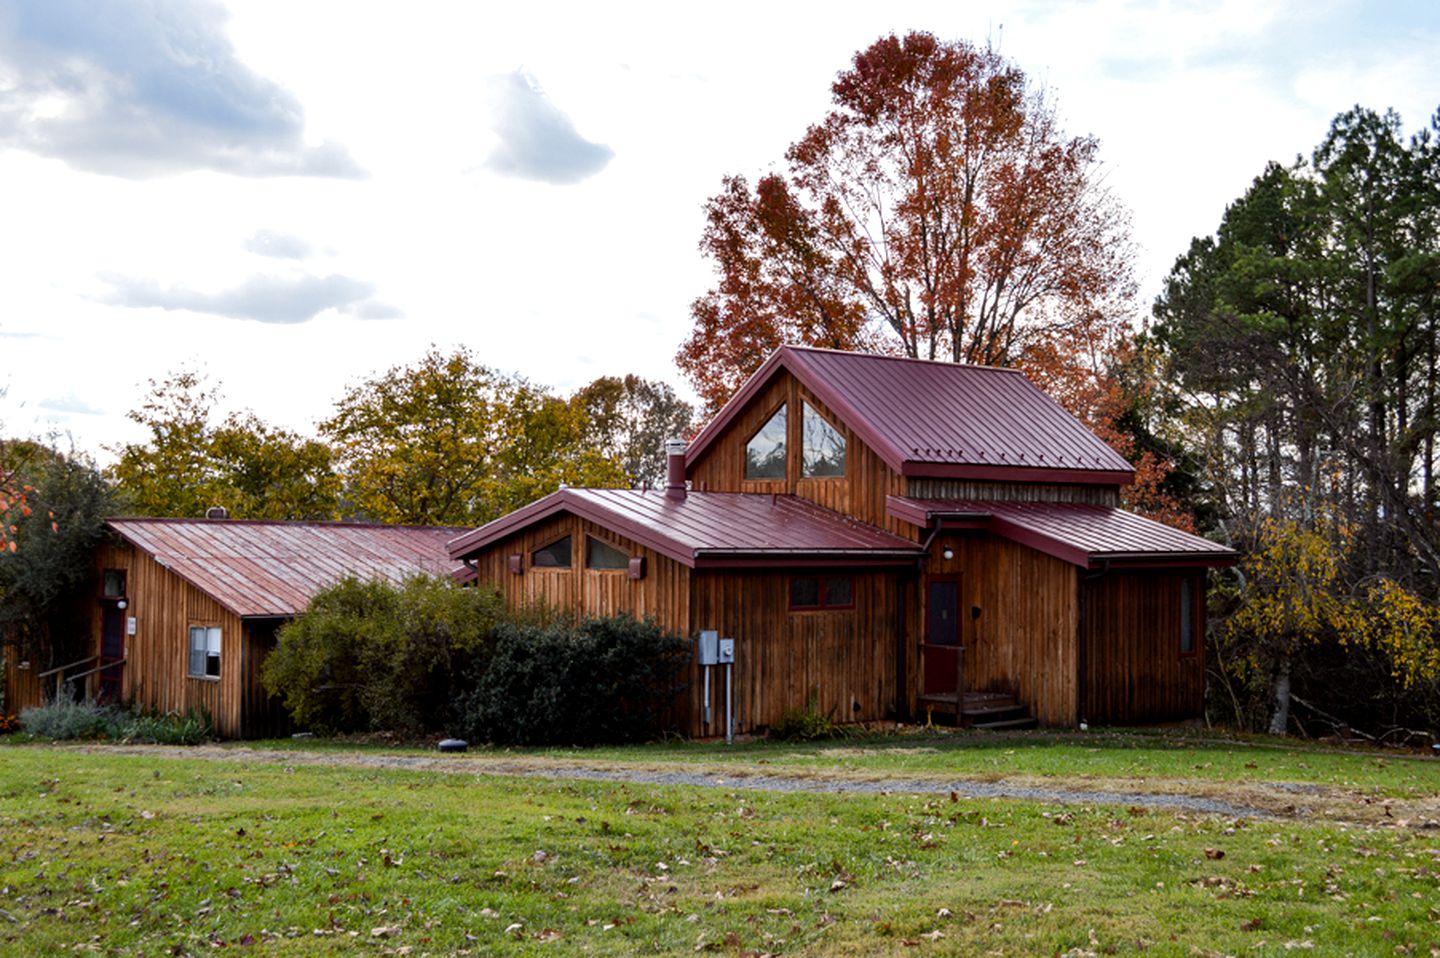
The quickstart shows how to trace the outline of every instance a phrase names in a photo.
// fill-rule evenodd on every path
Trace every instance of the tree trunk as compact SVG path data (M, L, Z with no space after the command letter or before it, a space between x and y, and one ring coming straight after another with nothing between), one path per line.
M1291 699L1291 657L1285 653L1278 663L1272 681L1272 702L1273 710L1268 730L1270 734L1285 735L1288 729Z

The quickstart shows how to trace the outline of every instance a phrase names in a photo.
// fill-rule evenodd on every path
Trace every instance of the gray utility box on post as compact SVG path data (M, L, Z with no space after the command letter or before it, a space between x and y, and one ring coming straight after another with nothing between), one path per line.
M717 662L720 664L729 664L734 662L735 658L735 640L732 638L721 638L718 643L718 657Z
M698 645L698 659L700 665L705 666L720 664L721 660L719 647L720 643L718 631L714 630L703 630L699 632Z

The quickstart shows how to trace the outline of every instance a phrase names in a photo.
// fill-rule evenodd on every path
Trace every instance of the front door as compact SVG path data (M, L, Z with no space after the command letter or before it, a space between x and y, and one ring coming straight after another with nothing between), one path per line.
M931 576L926 579L926 605L925 636L922 653L923 694L953 696L962 688L963 648L961 641L960 601L961 581L959 576Z
M98 674L98 700L105 703L118 701L121 696L123 665L112 664L121 661L124 657L125 629L125 612L116 602L106 602L102 609L102 627L100 657L98 664L103 669Z

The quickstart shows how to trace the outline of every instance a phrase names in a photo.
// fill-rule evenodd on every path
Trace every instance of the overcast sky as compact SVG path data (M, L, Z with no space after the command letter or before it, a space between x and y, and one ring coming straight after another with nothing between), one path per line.
M11 436L64 431L89 452L141 437L125 419L152 379L193 367L221 383L230 407L309 433L348 385L436 346L469 345L485 363L566 392L600 375L632 372L683 386L671 358L689 329L688 306L712 278L697 251L704 202L726 173L762 173L827 108L829 84L855 53L885 33L925 28L944 39L989 40L1055 93L1068 133L1098 136L1110 184L1132 211L1145 302L1193 235L1213 232L1224 209L1265 165L1314 148L1335 114L1355 104L1399 110L1408 132L1426 125L1440 103L1440 3L1416 2L933 3L509 4L335 0L0 0L0 389L0 423Z

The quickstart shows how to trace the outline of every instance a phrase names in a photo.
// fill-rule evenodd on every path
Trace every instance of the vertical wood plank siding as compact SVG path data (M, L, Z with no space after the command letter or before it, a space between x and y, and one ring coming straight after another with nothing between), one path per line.
M886 496L904 494L905 482L834 413L787 372L783 372L742 411L701 458L691 464L689 473L694 489L718 492L746 492L794 494L902 536L917 540L917 527L886 515ZM844 477L801 478L802 401L807 402L843 436L847 445ZM745 480L745 445L782 403L788 403L787 434L787 478L783 480Z
M697 571L693 576L692 632L711 627L736 640L736 660L733 677L736 733L750 734L775 724L789 711L806 709L813 700L816 710L837 722L873 721L893 714L895 701L895 647L898 592L896 572L828 571L826 575L850 574L854 588L854 609L795 612L789 611L789 573ZM702 723L702 677L696 665L691 698L690 733L701 736L717 736L725 733L724 668L711 669L712 722Z
M498 589L512 610L541 604L585 616L605 616L628 612L640 618L653 617L666 629L681 635L688 635L689 621L688 607L690 570L686 566L586 520L564 514L496 542L474 558L480 584ZM631 555L645 557L646 570L643 579L631 580L625 570L585 570L585 535L593 535ZM572 536L570 569L532 568L531 553L566 535ZM511 574L508 564L511 553L522 555L522 575Z
M1072 503L1120 507L1118 487L1036 483L994 482L978 480L938 479L911 477L906 481L907 495L916 498L985 501L1039 502Z
M1203 574L1171 572L1112 572L1082 584L1085 591L1086 709L1089 722L1118 724L1173 721L1202 717L1204 708L1205 661L1204 634L1205 581ZM1195 654L1179 655L1180 611L1180 581L1189 576L1194 583Z
M165 712L204 709L213 717L217 733L226 738L246 735L245 708L247 700L255 701L256 658L249 648L249 634L239 617L165 568L148 555L123 543L106 543L97 550L96 570L124 569L128 607L123 614L136 620L136 635L125 637L125 658L121 695L141 707ZM220 675L218 679L192 678L187 675L190 626L218 626L222 629ZM92 611L91 653L100 652L102 608L97 600Z
M1043 726L1072 726L1076 719L1078 664L1076 638L1078 633L1077 568L1058 559L985 533L956 533L937 536L927 559L928 574L962 575L961 618L962 642L966 648L964 670L967 690L1012 693L1029 708ZM922 578L919 601L923 610L926 587ZM954 558L945 561L942 551L951 548ZM925 633L923 620L915 642ZM981 610L978 618L972 618L972 608Z
M5 660L4 674L0 678L4 685L4 701L0 705L0 714L18 716L23 709L42 705L44 694L38 674L47 668L35 659L25 659L29 664L27 669L19 669L22 658L18 650L12 647L0 651Z

